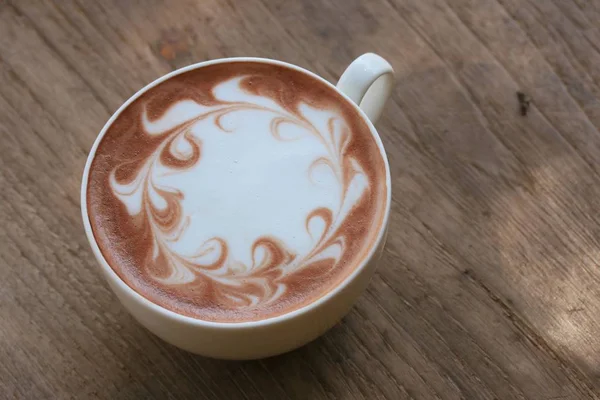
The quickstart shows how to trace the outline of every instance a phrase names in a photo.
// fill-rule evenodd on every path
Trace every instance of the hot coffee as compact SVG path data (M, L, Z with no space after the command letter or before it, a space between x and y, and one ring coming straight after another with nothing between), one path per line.
M254 321L278 316L308 305L335 288L360 265L374 245L383 223L388 192L384 159L370 128L354 105L325 82L299 70L277 64L241 61L213 64L179 73L143 92L118 114L100 141L90 168L87 189L87 209L93 233L104 259L125 283L150 301L175 312L202 320L225 322Z

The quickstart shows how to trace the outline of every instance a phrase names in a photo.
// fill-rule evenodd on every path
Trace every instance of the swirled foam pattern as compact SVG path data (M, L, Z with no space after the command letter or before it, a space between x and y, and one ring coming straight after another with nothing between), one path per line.
M308 74L282 66L255 62L231 62L203 67L177 75L147 90L119 114L101 140L90 168L87 197L90 220L95 238L107 263L128 285L150 301L181 314L208 321L237 322L264 319L290 312L318 299L338 285L362 262L381 228L387 195L385 164L372 133L355 108L330 87Z

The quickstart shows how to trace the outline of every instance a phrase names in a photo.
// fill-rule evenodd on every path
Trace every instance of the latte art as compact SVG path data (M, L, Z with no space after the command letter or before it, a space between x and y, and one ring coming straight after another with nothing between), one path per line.
M323 83L299 71L273 65L240 63L223 66L215 65L179 75L149 90L121 113L103 138L91 169L89 195L90 217L94 233L109 264L125 282L150 300L175 311L201 319L221 321L255 320L282 314L314 301L340 283L359 263L369 249L381 221L386 190L384 165L369 129L352 106Z
M331 260L330 268L335 268L345 248L344 234L338 231L340 225L368 187L368 182L358 162L344 153L350 138L350 132L342 119L333 112L314 109L305 104L300 104L296 113L288 111L270 99L245 93L238 84L247 77L238 77L216 86L212 93L219 104L208 106L189 101L175 103L160 120L150 122L145 112L142 117L142 126L147 134L161 137L162 142L149 156L132 180L120 183L116 177L117 167L111 175L110 183L114 194L124 203L130 215L141 217L153 240L148 262L165 264L167 276L153 276L157 281L169 285L186 284L198 279L211 281L220 303L233 307L249 307L276 300L288 289L280 279L320 261ZM274 200L270 191L279 190L274 178L264 194L258 185L246 193L243 183L236 179L227 179L234 171L225 167L223 158L210 160L203 166L204 152L212 153L222 140L218 135L249 135L245 138L229 138L228 158L243 157L247 148L241 145L251 142L264 142L254 146L288 154L307 149L299 142L309 142L311 155L300 160L290 162L293 175L304 179L303 193L288 193L287 205ZM250 226L256 237L249 243L237 241L238 248L224 235L211 237L211 229L202 225L215 210L198 206L203 200L194 198L214 191L228 192L235 200L232 211L223 204L215 204L223 214L215 223L233 227L238 220L231 217L242 204L236 202L245 195L264 195L255 208L246 209L247 213L265 213ZM303 215L304 224L291 218L287 221L297 225L278 230L271 212L279 207L285 213L299 212L304 204L315 205ZM235 125L236 117L252 120L249 131ZM288 207L299 196L303 201L295 207ZM190 193L193 185L201 186L202 192ZM192 197L189 205L184 210L184 200ZM250 161L248 167L256 167L256 161ZM227 180L232 187L221 188ZM251 113L244 118L235 114ZM296 192L301 182L295 180ZM201 242L193 249L193 241ZM196 177L206 178L192 181Z

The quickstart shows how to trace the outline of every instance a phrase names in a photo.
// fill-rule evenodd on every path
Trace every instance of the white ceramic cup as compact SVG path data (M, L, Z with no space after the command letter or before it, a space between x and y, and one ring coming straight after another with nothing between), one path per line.
M256 58L235 58L214 60L191 65L168 74L154 81L139 91L120 107L102 129L89 154L83 176L81 192L81 205L84 227L93 251L110 286L127 310L146 328L167 342L193 353L216 358L229 359L250 359L267 357L292 350L318 337L335 324L347 313L369 283L385 242L391 199L391 184L389 168L384 148L373 124L380 115L393 87L393 70L389 63L377 55L368 52L351 63L341 77L336 87L318 76L297 66L275 60ZM142 296L121 280L104 258L93 235L87 209L87 190L89 169L99 143L109 127L127 106L149 89L174 76L190 70L217 63L226 63L232 61L245 61L281 65L304 72L325 83L333 90L340 92L346 100L357 108L369 127L385 162L387 193L384 220L377 238L367 256L344 281L332 290L308 305L301 308L279 316L257 321L229 323L205 321L182 315L161 307Z

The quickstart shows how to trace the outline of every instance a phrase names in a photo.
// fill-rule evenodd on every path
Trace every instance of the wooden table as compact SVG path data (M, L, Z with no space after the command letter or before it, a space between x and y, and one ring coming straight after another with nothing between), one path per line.
M166 399L411 399L600 399L600 0L385 0L293 1L276 0L102 1L1 1L0 15L0 397L23 399ZM85 158L100 128L121 103L141 87L165 73L194 62L228 56L250 55L275 58L301 65L333 81L356 56L371 50L387 58L397 70L397 87L378 127L390 159L394 189L390 233L383 260L368 290L348 316L325 336L295 352L262 361L226 362L197 357L166 344L143 329L124 310L101 277L84 235L79 211L79 185ZM527 114L522 116L516 92L521 91L532 100Z

